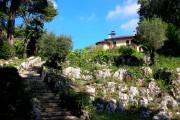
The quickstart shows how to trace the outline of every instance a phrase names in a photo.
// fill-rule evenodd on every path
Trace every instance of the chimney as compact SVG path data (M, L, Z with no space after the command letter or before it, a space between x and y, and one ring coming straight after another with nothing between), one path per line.
M108 34L108 38L110 39L115 37L116 35L115 31L111 31L111 32L112 33Z

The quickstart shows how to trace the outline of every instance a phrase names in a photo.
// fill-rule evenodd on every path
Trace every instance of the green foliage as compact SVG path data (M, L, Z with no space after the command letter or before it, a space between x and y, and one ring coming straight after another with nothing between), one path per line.
M154 17L158 17L160 18L167 23L170 24L168 30L167 29L168 34L168 36L167 34L168 39L165 43L165 46L162 48L160 53L165 54L163 55L174 56L180 56L179 47L180 49L180 38L178 37L176 37L180 35L180 33L178 32L180 28L180 6L180 1L178 0L138 0L138 2L141 6L139 12L140 17L141 21L145 18L148 19L153 19ZM157 34L158 36L158 33Z
M19 75L16 68L8 67L3 67L5 68L0 68L0 97L0 119L8 120L19 119L19 120L24 119L29 120L31 117L31 101L30 103L31 97L24 83L24 81Z
M21 59L23 57L25 46L24 45L24 41L22 40L16 40L14 46L16 54L16 56L20 57Z
M7 28L8 40L12 41L12 45L13 43L13 37L15 32L14 31L16 20L17 17L21 17L23 19L23 23L21 24L25 24L25 27L29 33L33 31L29 30L29 27L33 26L32 21L37 21L38 18L38 21L35 29L38 30L39 28L43 28L44 22L48 22L52 20L57 14L57 10L54 7L52 1L46 0L25 0L21 1L17 0L2 0L4 1L0 1L0 13L1 13L5 16L2 16L3 20L4 20L3 23L8 23L3 25ZM25 36L28 38L29 36L29 34ZM33 36L31 33L31 37ZM7 16L9 17L6 17ZM39 26L40 25L42 26ZM37 31L36 32L37 34Z
M132 80L136 80L140 78L141 79L145 77L143 74L143 71L141 67L130 67L126 66L125 68L128 70L128 74L134 79Z
M115 62L116 66L125 65L134 66L138 66L143 64L143 53L138 52L131 46L121 46L119 49L119 55L116 55L115 59L116 57Z
M165 40L167 40L166 34L166 30L167 26L166 23L165 23L159 18L153 18L152 20L150 19L143 19L140 23L138 28L137 29L137 41L139 41L145 48L145 49L149 50L149 51L153 49L156 50L157 50L163 46Z
M163 68L168 68L174 70L180 66L180 57L169 57L163 56L161 55L160 57L160 55L156 57L156 63L154 67L154 69Z
M95 112L92 114L93 120L150 120L153 118L146 118L140 117L142 116L138 113L130 112L114 113L102 112Z
M180 50L179 52L180 44L180 27L179 29L175 26L173 24L169 24L168 26L167 33L168 40L164 42L166 43L165 44L162 48L162 49L159 50L159 53L163 54L167 56L180 56Z
M42 38L39 40L38 47L38 54L42 57L47 58L48 64L49 65L52 67L57 67L58 65L59 64L65 61L66 57L72 48L72 42L70 37L64 36L60 36L58 37L51 33L46 33L48 34L44 34Z
M158 83L161 89L161 90L169 92L173 86L172 85L172 80L175 80L176 78L176 76L174 72L169 70L166 68L162 69L160 69L155 72L154 77L157 81L158 79Z
M162 20L168 23L171 23L179 27L180 27L180 6L179 8L180 4L180 1L178 0L138 0L138 2L141 6L139 12L139 16L140 14L141 19L144 18L150 18L150 19L154 17L158 17L162 18Z
M143 19L140 23L137 29L137 33L136 38L139 43L143 45L145 51L150 54L151 62L151 64L154 64L155 51L156 51L161 48L164 44L165 40L167 40L166 34L167 24L163 22L160 18L154 18L152 19Z
M0 44L0 59L8 59L12 58L15 54L15 50L13 46L9 45L9 43L7 42L3 42L1 46Z
M129 56L133 55L136 51L132 46L121 46L119 50L120 54L124 56Z
M88 69L95 68L95 64L97 64L97 63L102 65L106 65L109 64L109 65L114 63L114 58L113 54L109 51L93 50L94 51L86 50L74 50L76 51L72 51L68 56L68 59L67 59L70 63L71 66L80 67L84 68L85 66Z
M82 109L84 109L88 107L89 105L90 107L90 98L88 94L84 92L77 92L70 88L67 88L62 91L60 91L60 94L61 104L67 107L69 108L67 109L73 110L71 111L75 113L73 114L80 115L81 115L82 111Z

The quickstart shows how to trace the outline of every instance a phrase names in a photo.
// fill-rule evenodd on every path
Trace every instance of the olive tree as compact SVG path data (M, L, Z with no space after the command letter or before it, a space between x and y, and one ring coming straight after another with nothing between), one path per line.
M137 31L136 38L139 43L143 45L144 49L150 56L151 64L149 65L153 65L154 63L155 52L163 46L165 41L167 40L166 34L167 24L164 22L159 18L154 18L152 19L144 19L140 22L138 28L137 26Z

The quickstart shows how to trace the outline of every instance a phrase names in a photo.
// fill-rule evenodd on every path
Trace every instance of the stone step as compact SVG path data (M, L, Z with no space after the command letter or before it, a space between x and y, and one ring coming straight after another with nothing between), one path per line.
M47 113L52 112L56 112L63 111L65 110L59 107L46 107L44 108L39 109L42 111L40 112L49 112Z
M46 84L43 80L41 80L40 74L39 74L35 71L30 71L29 74L30 72L29 76L27 73L26 81L27 85L29 85L30 88L33 96L38 99L40 107L39 110L40 110L41 120L81 120L71 114L71 112L66 110L67 109L61 108L60 104L59 95L54 93L53 93L51 89Z
M53 95L51 96L35 96L40 100L58 100L60 98L58 97L57 97Z
M56 117L45 117L40 119L43 120L81 120L77 118L78 117L72 116L58 116Z
M37 95L42 96L56 96L54 93L50 92L46 93L36 93Z
M60 100L41 100L41 104L43 104L54 103L59 104Z
M41 103L41 106L44 107L59 107L61 106L57 103Z
M59 116L67 116L71 115L71 112L67 111L61 111L59 112L52 112L46 113L48 112L43 112L41 113L41 117L46 117Z
M39 93L49 93L53 91L48 90L38 90L32 89L31 91L36 94Z

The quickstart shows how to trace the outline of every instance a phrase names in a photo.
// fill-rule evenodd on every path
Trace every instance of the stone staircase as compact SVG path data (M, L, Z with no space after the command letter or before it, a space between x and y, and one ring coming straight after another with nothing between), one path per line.
M35 71L29 71L29 75L28 76L28 71L26 71L26 78L25 78L27 82L31 88L33 97L33 103L34 103L33 107L35 114L35 120L81 120L75 116L72 115L70 111L68 111L64 108L62 108L59 104L60 100L59 99L58 94L53 93L49 87L41 79L39 74Z

